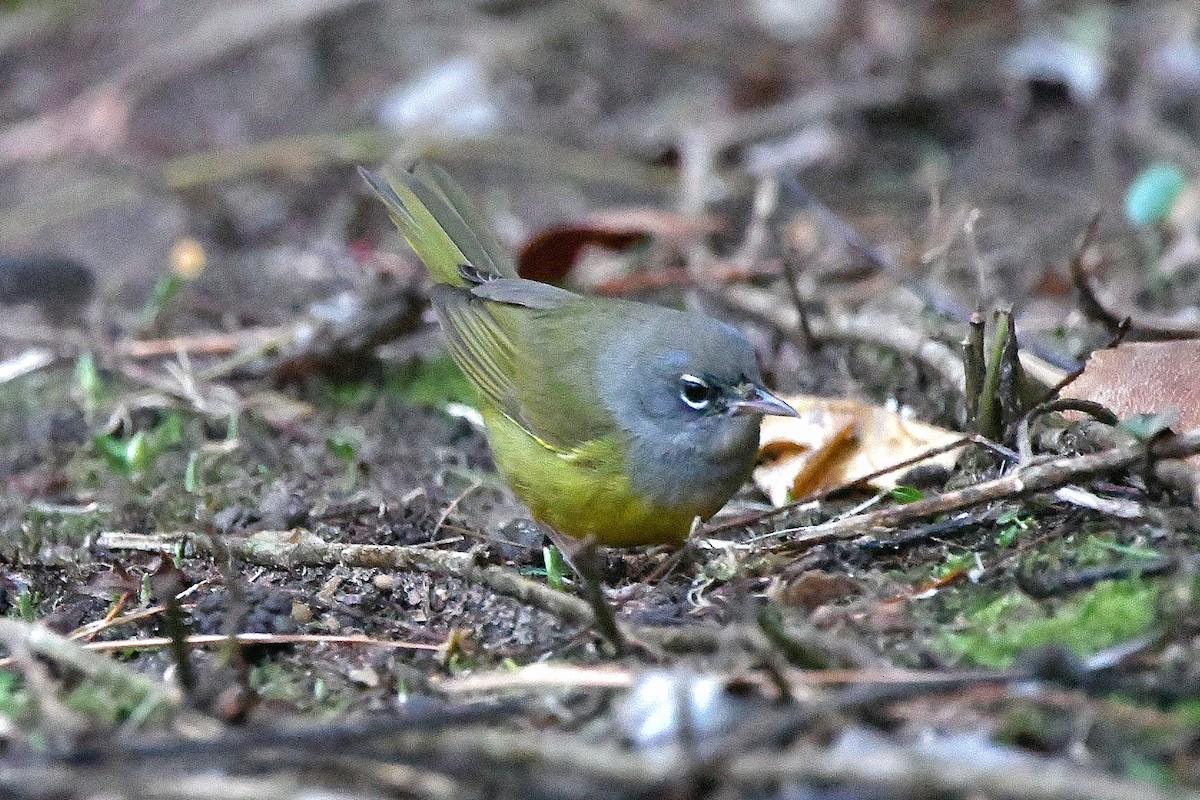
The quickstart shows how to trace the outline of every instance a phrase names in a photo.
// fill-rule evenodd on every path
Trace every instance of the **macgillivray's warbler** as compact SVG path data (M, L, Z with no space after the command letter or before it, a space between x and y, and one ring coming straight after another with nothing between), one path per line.
M424 161L392 182L361 169L364 178L384 203L393 222L428 268L436 282L431 299L454 359L476 389L497 468L536 520L567 535L614 547L683 542L695 518L706 519L720 509L748 477L757 456L761 415L797 415L791 407L764 388L753 349L742 334L729 325L701 315L638 302L582 296L554 286L519 278L510 258L483 225L462 189L439 166Z

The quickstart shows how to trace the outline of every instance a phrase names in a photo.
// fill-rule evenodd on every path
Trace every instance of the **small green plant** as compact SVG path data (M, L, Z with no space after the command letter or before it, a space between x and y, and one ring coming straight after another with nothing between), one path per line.
M92 420L101 404L104 390L101 378L93 356L89 352L85 352L77 359L74 373L75 393L87 419Z
M191 494L196 494L199 488L198 463L200 455L199 451L192 450L189 456L184 475L184 490Z
M889 493L892 499L898 503L905 504L915 502L923 498L924 494L921 490L914 487L904 486L895 486Z
M181 443L183 439L183 420L179 413L171 413L151 431L140 430L125 438L107 434L96 437L94 441L95 447L114 471L134 481L140 480L150 468L158 456Z
M1111 564L1116 556L1123 561L1149 560L1159 558L1160 554L1152 548L1136 544L1125 544L1117 541L1117 533L1107 530L1101 530L1078 538L1070 549L1070 553L1076 566L1084 567ZM1136 563L1131 563L1131 567L1136 567Z
M554 545L543 547L543 558L547 583L550 588L560 591L564 590L565 563L560 551Z
M1121 420L1117 428L1132 436L1140 442L1149 442L1178 423L1179 415L1175 412L1166 412L1162 413L1151 413L1135 414Z
M178 241L171 251L168 267L160 276L156 282L152 294L141 311L141 326L144 331L155 331L163 328L170 314L170 310L181 290L197 278L204 271L207 261L207 256L202 246L195 239L185 238Z
M337 435L329 437L326 441L326 446L328 451L338 459L345 462L351 462L356 460L357 453L356 444L346 438Z
M966 552L948 555L944 562L935 568L935 579L939 581L957 573L964 573L976 566L976 553L968 551Z
M996 538L998 546L1006 548L1012 546L1022 533L1029 530L1033 526L1034 518L1023 514L1018 510L1012 510L1002 513L997 519L997 524L1000 528Z
M1106 551L1133 559L1151 560L1161 557L1160 553L1152 548L1136 545L1127 545L1112 541L1101 540L1096 537L1090 537L1095 540L1095 546Z
M29 707L29 696L24 690L16 673L10 671L0 670L0 719L14 720L21 716Z
M345 465L344 488L346 492L354 489L360 470L361 463L358 452L359 443L350 436L345 434L335 433L326 439L326 450Z
M254 665L250 669L248 677L249 688L264 699L284 702L292 704L300 704L313 694L311 690L303 685L303 678L275 662L265 661Z
M42 599L39 593L33 590L25 589L18 593L16 607L18 616L24 621L28 623L34 622L37 618L37 611Z
M120 474L132 479L140 477L150 464L151 458L146 433L142 431L138 431L128 438L123 439L110 435L105 435L97 438L96 446L112 468Z

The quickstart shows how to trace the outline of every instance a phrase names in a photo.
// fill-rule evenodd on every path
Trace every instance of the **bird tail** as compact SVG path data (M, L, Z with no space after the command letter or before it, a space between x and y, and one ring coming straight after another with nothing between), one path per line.
M485 226L465 193L442 168L429 162L420 162L410 171L402 171L395 182L359 167L360 173L386 207L392 221L430 271L436 282L454 286L467 287L497 277L516 278L517 274L511 260Z

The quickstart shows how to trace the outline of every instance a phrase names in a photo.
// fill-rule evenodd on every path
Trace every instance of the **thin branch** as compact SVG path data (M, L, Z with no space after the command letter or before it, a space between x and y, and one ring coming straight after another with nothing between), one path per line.
M802 497L778 507L749 515L740 515L733 519L717 524L706 525L703 529L704 535L709 537L718 532L742 527L785 514L800 507L818 503L869 481L911 466L935 456L952 451L971 444L975 444L992 449L997 448L1005 450L981 436L965 436L952 442L925 450L918 454L856 478ZM1007 459L1009 453L1000 453Z
M245 632L233 636L240 645L336 644L362 645L390 649L402 649L438 651L441 645L436 644L375 639L367 636L303 634L280 634ZM79 646L86 650L101 652L113 652L129 650L154 650L167 646L171 641L166 637L147 637L83 643ZM223 634L196 634L183 638L183 643L192 647L201 647L227 644L230 638ZM0 666L6 665L0 660Z
M569 623L590 627L595 623L593 612L586 602L523 577L514 571L497 566L480 564L472 554L403 546L338 544L325 542L305 531L263 531L244 539L224 538L223 542L232 556L247 562L270 567L289 569L298 566L346 566L373 569L410 570L453 577L486 587L492 591L547 612ZM182 542L201 553L210 554L216 550L213 541L208 535L195 532L176 532L148 535L111 531L99 534L98 544L109 549L160 552Z
M867 344L881 348L918 362L939 377L946 388L959 393L965 384L965 372L962 358L948 346L891 318L885 321L851 318L836 320L815 318L810 320L813 335L822 342ZM775 327L791 338L799 338L799 316L795 309L781 304L778 297L771 292L746 286L729 286L723 288L720 294L712 296L714 300L740 313Z
M786 544L808 546L870 534L885 533L914 522L999 500L1019 497L1060 487L1096 476L1122 471L1144 462L1149 455L1155 458L1182 458L1200 453L1200 428L1156 442L1150 448L1140 443L1089 454L1059 458L1025 467L1003 477L901 506L857 515L818 525L777 531L770 536L788 537Z

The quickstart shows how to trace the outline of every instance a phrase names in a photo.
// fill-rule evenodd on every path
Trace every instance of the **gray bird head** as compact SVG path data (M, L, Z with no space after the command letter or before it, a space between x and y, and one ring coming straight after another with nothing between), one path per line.
M611 413L628 437L627 465L636 489L657 502L678 505L709 497L715 512L745 479L756 457L761 415L768 414L795 416L796 412L764 387L753 349L742 333L727 325L707 317L655 308L653 313L634 320L615 337L600 359L601 393Z

